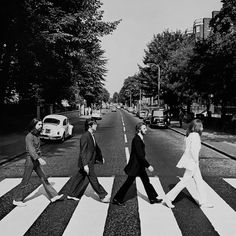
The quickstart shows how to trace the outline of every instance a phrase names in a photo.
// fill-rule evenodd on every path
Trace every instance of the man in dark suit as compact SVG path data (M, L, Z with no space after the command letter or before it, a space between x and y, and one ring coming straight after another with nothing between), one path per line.
M157 199L158 194L157 194L155 190L151 184L148 176L145 169L146 168L151 172L155 171L154 170L153 168L148 162L145 158L145 145L143 141L143 136L146 134L147 130L146 124L142 122L141 122L136 125L136 133L132 141L131 151L130 158L128 163L124 169L125 172L128 176L126 180L122 186L118 191L114 197L113 200L113 204L120 205L124 205L123 200L128 190L131 186L137 177L140 177L145 189L149 199L150 203L152 204L161 202L161 200Z
M87 186L89 182L94 190L98 195L101 201L105 203L109 202L110 200L106 191L99 183L93 166L97 163L104 164L104 159L103 159L101 150L98 145L95 139L94 134L97 128L97 124L95 120L87 119L85 123L85 128L87 131L81 136L80 143L80 153L78 163L79 168L78 173L74 176L70 190L69 189L68 199L78 200L81 196L83 191Z

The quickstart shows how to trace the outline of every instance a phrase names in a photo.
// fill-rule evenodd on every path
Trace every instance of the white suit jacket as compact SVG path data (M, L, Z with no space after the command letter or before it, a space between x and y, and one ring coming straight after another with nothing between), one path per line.
M194 170L195 168L199 163L199 154L201 147L201 141L200 136L197 132L193 132L189 134L189 135L185 140L186 146L185 150L181 158L177 164L177 167L180 168L185 168L190 170Z

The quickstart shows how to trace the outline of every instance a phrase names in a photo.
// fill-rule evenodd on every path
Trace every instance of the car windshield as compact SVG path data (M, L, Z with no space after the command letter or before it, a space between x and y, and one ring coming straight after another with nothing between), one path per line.
M154 110L153 112L153 116L163 116L164 114L163 110Z
M44 121L44 123L48 123L58 125L60 124L60 120L53 118L46 118Z

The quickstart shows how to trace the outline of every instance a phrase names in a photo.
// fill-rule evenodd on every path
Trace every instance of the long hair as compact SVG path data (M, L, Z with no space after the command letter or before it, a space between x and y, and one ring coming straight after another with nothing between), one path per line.
M33 118L29 124L27 128L27 129L30 133L35 127L38 122L42 120L36 119L38 118Z
M202 133L202 129L203 125L201 120L199 119L195 119L193 120L192 120L188 126L187 130L186 131L186 136L188 137L190 133L195 132L199 133L200 137Z

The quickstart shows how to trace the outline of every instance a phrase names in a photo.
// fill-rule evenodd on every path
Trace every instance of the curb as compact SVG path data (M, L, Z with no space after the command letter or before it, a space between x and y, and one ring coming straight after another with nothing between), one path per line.
M208 142L201 141L202 145L203 145L211 149L224 155L232 159L236 160L236 157L231 155L231 154L225 152L207 143ZM175 132L180 134L184 136L185 136L185 133L182 132L173 128L169 127L168 127L170 130L175 131Z

